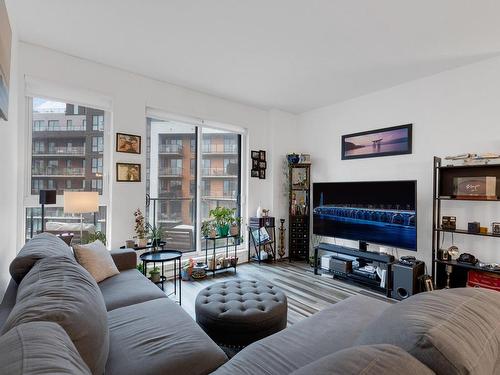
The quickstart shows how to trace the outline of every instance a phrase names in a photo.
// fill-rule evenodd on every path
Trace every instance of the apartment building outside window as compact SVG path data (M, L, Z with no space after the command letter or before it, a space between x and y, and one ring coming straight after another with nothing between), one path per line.
M149 205L147 217L162 227L166 237L172 238L180 250L187 252L196 250L197 243L201 243L201 251L205 245L204 241L200 241L198 230L200 223L196 222L197 215L196 210L200 209L201 220L207 219L210 210L218 206L235 208L238 216L241 211L241 134L214 129L206 126L196 126L178 121L166 121L148 117L147 182L147 193L155 203ZM202 165L198 175L197 166L198 161ZM198 139L202 147L197 147ZM198 180L200 188L199 193L197 189Z
M97 191L102 195L104 191L103 181L105 150L105 114L103 110L79 106L68 103L56 102L42 98L28 98L30 118L32 126L31 139L31 162L29 194L25 199L26 215L26 238L29 238L41 229L41 220L38 199L39 191L43 189L52 189L57 191L57 205L46 206L46 222L68 222L77 223L80 218L65 215L62 208L63 202L62 197L64 190L77 191ZM107 198L102 198L100 210L96 215L91 214L85 215L85 221L95 224L96 230L106 231L106 206ZM97 116L98 130L87 130L85 126L87 120L92 121ZM92 147L86 147L87 143Z
M104 129L104 116L102 115L93 115L92 118L92 130L97 131L103 131Z

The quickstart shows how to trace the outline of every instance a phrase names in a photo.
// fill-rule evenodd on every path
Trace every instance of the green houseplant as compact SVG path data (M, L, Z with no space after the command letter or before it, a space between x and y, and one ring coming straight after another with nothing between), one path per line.
M149 274L152 282L154 283L158 283L161 281L160 276L160 271L159 267L154 267L153 269L149 271Z
M162 237L162 231L160 227L154 226L148 223L147 222L146 226L149 233L149 239L151 239L151 246L152 244L154 251L158 247Z
M201 231L202 235L206 238L213 238L217 235L215 222L212 220L204 220L202 223L201 227Z
M219 236L223 237L228 235L231 223L235 220L235 215L236 209L233 209L225 207L218 206L209 212L209 216L212 217L215 223L217 230Z
M135 226L134 230L136 234L137 235L133 238L137 238L139 247L143 247L147 245L147 240L146 236L147 232L147 229L145 225L145 220L144 216L139 208L134 212L135 222Z
M97 240L101 241L105 246L106 244L106 234L100 231L96 231L96 232L87 234L86 243L90 243L95 241Z

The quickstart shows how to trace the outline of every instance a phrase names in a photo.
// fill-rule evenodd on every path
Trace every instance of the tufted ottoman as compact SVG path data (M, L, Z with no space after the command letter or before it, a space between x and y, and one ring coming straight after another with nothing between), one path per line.
M284 329L287 324L287 299L284 293L278 288L267 283L245 280L233 280L214 284L204 289L198 294L195 304L196 321L209 336L217 343L222 346L237 347L242 347Z

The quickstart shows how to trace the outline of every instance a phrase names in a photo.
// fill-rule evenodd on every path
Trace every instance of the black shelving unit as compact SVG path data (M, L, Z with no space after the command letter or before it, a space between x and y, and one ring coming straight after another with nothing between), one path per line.
M208 267L208 253L211 249L214 262L214 268L215 264L216 255L218 254L217 250L225 250L225 255L227 259L229 256L229 248L234 246L234 264L230 264L229 266L217 268L212 269L208 268L207 271L212 273L213 277L218 271L225 271L229 269L234 268L234 273L236 273L237 263L237 249L239 234L238 235L234 235L211 237L205 237L205 263ZM221 246L217 247L217 241L225 239L225 246ZM208 241L212 241L213 245L209 250ZM233 244L228 243L230 238L233 238Z
M249 221L248 230L249 230L248 253L248 261L255 261L261 264L261 253L266 250L266 246L270 251L271 255L271 259L268 258L268 261L272 261L276 260L276 242L275 221L275 217L270 217L256 218L252 217ZM261 236L261 227L265 230L270 240L264 240ZM256 230L258 234L254 234ZM252 255L252 247L254 251Z
M309 260L310 233L310 206L311 192L310 188L311 172L311 164L289 164L289 233L289 260Z
M500 164L464 165L442 165L442 159L434 156L433 179L433 210L432 257L433 261L432 272L434 282L438 288L443 287L446 283L447 276L445 267L452 267L452 273L453 277L450 280L450 287L456 287L465 286L467 279L467 271L472 270L482 272L487 272L500 274L500 271L481 267L471 264L458 262L454 260L443 260L437 259L437 252L440 247L443 233L448 233L483 237L500 238L500 236L490 232L486 233L477 233L458 228L454 230L441 228L442 206L442 201L459 201L469 205L474 204L474 202L490 202L494 204L500 201ZM494 176L497 178L496 191L496 199L490 199L470 197L463 197L457 198L454 194L453 188L454 184L454 178L459 177L484 177L487 176Z

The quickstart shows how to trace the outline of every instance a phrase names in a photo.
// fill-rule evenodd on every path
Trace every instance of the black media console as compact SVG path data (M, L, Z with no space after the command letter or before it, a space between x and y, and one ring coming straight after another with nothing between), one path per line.
M385 288L381 288L379 281L353 274L349 274L345 275L344 279L355 281L369 286L376 290L385 292L387 297L391 297L392 268L392 264L394 263L394 256L387 254L382 254L377 252L361 251L357 249L325 243L320 243L314 250L314 274L318 274L318 251L328 252L351 256L369 263L374 262L385 264L387 269L385 284Z

